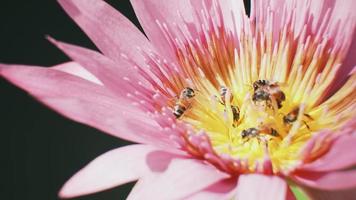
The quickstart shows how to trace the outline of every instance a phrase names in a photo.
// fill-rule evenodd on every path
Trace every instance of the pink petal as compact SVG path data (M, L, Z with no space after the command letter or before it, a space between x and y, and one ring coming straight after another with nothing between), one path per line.
M355 22L356 20L356 12L353 10L356 5L356 1L352 0L345 0L341 1L337 0L328 0L324 2L324 8L319 8L321 7L319 2L313 1L311 5L313 11L316 16L322 19L325 17L325 13L328 8L332 9L331 13L330 22L330 29L329 33L335 42L334 46L338 46L344 54L342 54L342 65L335 75L333 80L330 86L324 94L325 98L326 98L335 93L347 80L351 71L355 65L356 57L355 59L356 49L356 34L355 30L356 26ZM331 34L332 29L340 30L335 35ZM314 29L317 30L321 28L315 24Z
M210 12L211 16L208 17L214 17L211 15L217 15L216 11L212 10L214 9L214 5L212 4L217 4L221 11L222 16L224 24L224 28L226 28L226 31L230 31L234 32L235 31L239 32L243 25L243 21L242 18L247 16L245 9L245 6L243 1L230 0L222 0L218 1L210 0L201 0L203 1L190 0L191 3L193 8L194 8L195 12L199 12L206 7ZM195 26L200 26L200 24L195 24ZM204 4L206 5L204 8Z
M356 188L356 170L348 170L350 171L346 171L330 172L329 173L323 172L299 172L292 176L290 177L294 179L294 180L302 185L303 185L324 190L340 190L345 189Z
M121 57L121 54L125 54L134 61L144 63L143 58L136 47L139 47L144 49L152 47L146 37L125 17L116 10L102 0L59 0L59 2L63 8L70 16L83 30L103 53L115 61Z
M314 200L355 200L356 194L356 189L344 190L334 191L330 191L320 190L309 188L304 188L304 189L310 198Z
M163 173L159 173L151 174L139 180L131 192L128 198L129 200L136 199L146 199L149 197L154 198L156 200L181 199L198 191L223 179L227 178L227 175L220 172L212 166L205 164L200 161L191 159L174 159L170 164L167 170Z
M225 179L214 184L192 195L185 199L186 200L230 200L236 193L236 182L237 184L236 178L231 178L229 179Z
M286 24L284 21L293 13L293 9L295 9L295 23L292 29L295 33L295 36L299 35L304 27L308 18L313 20L306 26L309 35L316 35L318 31L323 30L322 27L323 20L327 20L328 27L321 34L335 39L336 43L344 43L349 45L353 38L354 38L352 34L354 31L355 25L354 23L356 15L353 9L355 5L355 1L351 0L340 1L336 0L312 1L275 0L251 0L251 18L256 20L257 23L261 23L263 25L269 25L271 18L267 16L273 13L273 29L275 41L278 41L278 34ZM346 22L348 25L344 27L343 32L335 35L335 29L339 29L340 22ZM328 11L330 11L330 15L328 15ZM288 16L284 15L285 12Z
M352 72L353 68L354 70L356 66L356 56L355 58L356 52L356 33L355 31L352 37L353 38L347 54L337 75L335 78L334 84L331 85L331 87L328 92L325 96L330 96L330 95L335 93L347 80L350 76Z
M138 80L137 71L128 63L122 60L114 62L108 58L101 54L95 51L72 45L56 41L50 38L50 41L53 43L75 61L79 63L98 78L105 86L112 90L117 94L125 98L126 98L127 93L130 93L132 89L129 84L130 84L127 80L134 81L134 84L137 84Z
M143 112L123 99L119 99L102 86L72 75L53 69L38 67L34 67L14 65L10 66L4 65L0 65L0 75L19 87L25 90L35 97L40 101L54 110L67 117L74 120L99 129L112 135L124 139L141 143L153 143L157 144L161 143L165 144L164 137L158 137L160 128L153 119L150 118ZM134 121L136 126L131 126Z
M62 64L53 67L52 69L54 69L68 73L82 78L97 84L102 85L102 83L92 74L76 62L70 62Z
M98 157L78 172L66 182L59 193L59 196L63 198L70 198L100 191L107 189L136 180L148 173L152 173L150 167L147 163L147 156L154 156L156 161L155 165L161 168L166 168L173 157L178 156L167 152L163 152L150 146L144 145L131 145L110 151Z
M184 23L179 14L180 12L186 22L192 23L194 20L193 12L194 10L189 0L157 0L153 1L131 0L131 3L135 11L137 17L146 34L150 40L162 55L169 60L174 61L175 59L175 54L172 50L163 33L157 24L157 20L161 23L165 23L169 22L170 26L169 28L172 29L171 25L174 23L180 26Z
M333 142L335 138L335 134L332 133L335 133L329 130L323 130L319 132L314 134L307 142L302 148L300 153L301 159L302 160L305 162L310 162L314 160L319 157L322 152L316 151L320 149L318 146L318 144L320 144L328 145L327 148Z
M193 41L199 38L199 34L202 33L201 20L198 19L197 13L201 14L202 10L208 9L208 17L218 17L218 11L214 10L213 4L217 4L221 11L223 23L225 28L230 31L235 31L235 23L238 29L242 27L241 14L245 15L245 11L243 1L238 1L224 0L220 1L204 0L200 1L192 0L182 0L178 1L172 0L159 0L151 1L131 0L134 10L146 34L150 40L162 55L169 60L175 61L175 52L170 46L168 41L160 26L162 27L167 26L168 31L172 36L172 38L177 38L183 41L187 39L185 36L181 36L178 32L182 32L190 36Z
M334 142L330 150L323 156L319 159L309 164L302 166L301 170L305 170L318 171L320 172L325 171L331 171L345 168L350 167L354 165L356 165L356 154L349 151L352 149L356 146L356 135L345 135L343 136L342 136Z
M284 179L280 177L276 176L268 176L261 174L244 174L239 177L237 188L237 194L236 199L238 200L242 199L255 200L285 200L287 196L287 185Z

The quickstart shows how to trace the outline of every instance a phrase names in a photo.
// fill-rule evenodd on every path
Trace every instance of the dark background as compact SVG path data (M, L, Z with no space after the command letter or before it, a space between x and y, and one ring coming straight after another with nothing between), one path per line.
M0 199L7 200L48 200L57 199L57 193L63 184L76 172L96 157L109 150L128 144L127 142L115 138L83 125L71 121L60 116L39 103L24 92L0 78L0 150L1 156ZM45 39L45 35L50 35L57 39L89 48L96 49L94 45L66 14L60 7L55 0L18 1L12 0L1 0L0 11L0 62L46 66L52 66L69 60L65 55ZM134 184L128 184L103 192L74 199L77 200L112 200L125 199ZM128 0L105 0L126 16L138 26L138 22Z
M39 103L24 92L0 78L0 151L1 155L0 200L51 200L57 199L57 193L65 181L94 158L111 149L128 144L128 143L107 135L89 127L71 121L60 116ZM65 13L55 0L39 0L31 1L1 0L0 9L0 62L47 66L55 65L69 60L65 55L45 39L46 34L50 35L59 40L95 49L95 47L85 35ZM129 184L111 190L88 196L74 199L77 200L112 200L125 199L133 184ZM125 15L136 24L138 23L128 0L109 0L108 2Z

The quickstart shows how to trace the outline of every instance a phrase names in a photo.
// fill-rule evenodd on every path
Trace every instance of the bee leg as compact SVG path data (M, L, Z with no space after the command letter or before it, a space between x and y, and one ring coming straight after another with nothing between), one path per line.
M308 124L303 120L302 122L303 122L308 129L309 130L311 130Z
M274 113L280 108L279 105L278 101L274 98L273 98L269 100L269 104L271 109L272 109Z
M247 139L243 141L243 145L247 142L248 142L250 138L247 138Z
M278 101L277 103L278 109L282 108L282 103Z
M305 115L308 119L313 120L314 120L309 114L305 114L304 112L304 117Z
M268 147L268 142L266 138L262 136L258 136L257 138L259 145L261 145L261 141L265 146L267 149ZM269 141L273 139L271 138L270 138Z
M225 103L221 101L221 100L217 95L213 95L218 102L223 105L225 105Z
M258 135L256 138L260 146L261 142L266 143L266 139L262 136Z

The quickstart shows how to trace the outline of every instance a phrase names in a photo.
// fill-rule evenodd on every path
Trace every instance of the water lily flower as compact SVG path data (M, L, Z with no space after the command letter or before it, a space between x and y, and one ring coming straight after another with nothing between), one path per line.
M78 172L64 185L59 194L63 198L69 198L105 190L129 182L138 180L127 199L203 199L274 200L295 199L299 189L312 199L351 199L356 197L356 152L356 120L355 63L356 39L354 33L356 22L355 1L351 0L252 0L250 16L246 14L243 0L130 0L147 38L127 19L102 0L58 0L61 6L92 40L101 52L91 50L48 38L74 61L49 68L1 64L0 69L1 76L28 92L50 108L69 118L96 128L114 136L137 143L110 151L100 156Z

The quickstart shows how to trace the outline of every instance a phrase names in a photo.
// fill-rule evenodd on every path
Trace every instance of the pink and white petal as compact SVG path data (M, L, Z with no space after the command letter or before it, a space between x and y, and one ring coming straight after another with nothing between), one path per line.
M350 149L353 149L356 145L356 135L348 135L346 132L345 135L337 139L332 145L332 146L328 152L320 158L309 164L306 164L301 167L301 170L320 171L318 172L328 171L332 171L347 168L356 165L356 154L352 153L350 153Z
M330 86L323 96L328 97L335 93L339 89L341 88L343 84L348 80L349 74L355 66L356 60L355 56L356 52L356 34L355 30L356 26L356 14L353 8L356 6L356 1L351 0L339 1L333 0L329 0L331 6L333 6L333 12L332 12L330 29L335 28L333 29L343 30L338 32L332 37L335 39L335 43L341 48L344 53L342 56L343 60L342 64L340 68L337 72L333 81ZM343 25L345 27L339 27Z
M153 48L147 38L139 31L137 27L133 24L125 17L112 7L102 0L59 0L59 3L68 14L82 29L103 53L115 61L120 58L123 53L136 62L144 65L144 60L137 47L144 49L151 49Z
M352 41L346 55L341 67L340 68L333 81L333 83L325 94L326 95L323 96L328 97L335 93L336 92L345 84L348 79L354 72L352 72L356 67L356 57L353 55L356 55L356 32L354 32Z
M242 199L255 200L285 200L287 196L288 191L288 187L286 182L283 178L276 176L268 176L261 174L245 174L240 176L238 181L237 188L237 194L236 199L238 200Z
M327 30L327 34L334 40L334 50L339 48L342 53L341 57L343 60L341 67L338 70L333 80L330 84L330 86L325 92L323 96L328 97L336 92L347 80L350 71L355 67L356 61L355 57L356 49L356 34L355 30L356 26L356 14L354 11L354 7L356 6L356 2L352 0L339 1L335 0L328 0L324 2L324 6L323 11L320 8L320 3L315 1L311 1L311 6L312 10L317 10L322 12L314 12L315 16L316 15L322 19L325 18L325 13L328 8L331 8L330 24ZM315 25L314 28L316 30L320 29L319 25Z
M119 59L115 62L108 58L98 52L92 50L69 44L57 41L51 38L48 39L75 61L79 63L98 78L105 86L121 97L126 98L126 95L132 91L132 87L130 85L129 81L133 81L135 85L139 80L138 74L134 67L130 64L122 59Z
M266 18L269 12L273 12L276 17L275 21L274 22L274 30L278 31L281 27L281 18L283 14L283 8L286 4L286 0L251 0L250 19L254 19L258 22L264 22L264 20L268 20Z
M147 197L153 197L157 200L176 199L183 199L188 196L221 180L225 179L229 176L219 171L215 168L209 165L205 164L198 160L190 159L174 159L163 173L159 173L151 174L139 180L131 192L128 198L130 200L134 200L147 199Z
M172 159L179 156L174 154L162 151L154 147L146 145L131 145L112 150L100 156L91 162L68 180L59 192L59 196L62 198L71 198L92 193L101 191L136 180L152 172L151 168L147 162L147 156L155 157L155 165L157 168L166 169Z
M168 26L168 30L173 33L173 29L172 25L176 24L181 27L185 22L195 24L194 13L194 9L191 4L189 0L182 0L178 1L174 0L157 0L153 1L131 0L131 3L133 7L137 17L147 36L159 52L162 55L168 60L175 61L175 53L171 47L162 30L159 26L157 22L161 23L161 26L163 22ZM191 30L190 35L198 32Z
M150 118L143 112L124 99L119 99L104 87L81 78L61 71L49 68L24 66L18 65L0 65L0 75L14 84L28 92L33 96L43 103L64 116L76 121L96 128L117 137L134 142L143 143L166 144L167 140L163 137L158 137L160 133L160 128L154 120ZM132 121L136 121L136 127L131 126Z
M69 63L65 63L54 66L53 69L54 69L68 73L82 78L97 84L102 85L102 83L92 74L76 62L67 62Z
M274 0L273 0L251 0L251 18L256 19L257 23L261 23L263 25L268 25L267 20L273 20L273 31L278 33L282 30L284 25L288 24L284 21L291 18L294 11L295 17L296 18L294 27L292 27L295 36L299 35L301 32L308 19L312 19L308 24L307 30L311 33L315 34L319 31L325 29L321 29L321 25L325 19L329 26L326 27L325 34L329 35L333 35L332 38L337 38L343 41L351 41L353 31L355 24L355 18L356 16L352 9L356 3L352 0L340 1L335 0L315 1ZM345 35L341 36L342 34L334 35L340 21L348 23L348 26L345 26ZM268 16L272 14L273 15L273 19Z
M248 19L247 16L245 9L244 1L242 0L222 0L218 1L212 0L203 0L201 1L191 0L191 3L196 12L201 12L201 10L208 9L207 11L209 12L209 17L221 17L224 24L223 24L226 29L226 31L233 31L231 32L237 31L237 34L241 29L243 25L244 21L244 20ZM199 24L195 24L198 25L199 27Z
M233 198L236 193L236 185L237 183L236 178L231 178L229 179L225 179L218 182L194 194L186 198L185 200L229 200Z
M356 188L356 170L350 170L346 171L328 172L308 172L306 171L298 172L290 177L298 183L306 186L323 190L340 190L345 189Z
M304 163L308 163L313 161L318 158L324 153L326 152L336 137L333 131L329 130L324 130L314 134L301 149L300 154L301 159ZM318 145L320 144L324 144L325 148L321 149Z
M320 190L309 188L304 188L304 190L312 200L354 200L356 196L356 189L344 190L334 191L330 191Z
M150 40L163 56L164 55L168 60L175 61L175 50L170 46L171 40L177 39L182 41L189 40L194 41L199 38L203 30L202 24L204 20L212 20L215 24L220 25L224 22L224 27L229 31L234 32L235 28L240 29L242 25L241 15L246 16L243 1L237 0L239 1L225 0L219 1L205 0L201 1L189 0L182 0L178 1L172 0L143 1L137 0L131 0L135 12L146 34ZM205 12L209 19L203 19L202 12ZM210 30L212 27L204 27ZM210 26L212 23L205 25L206 26Z

